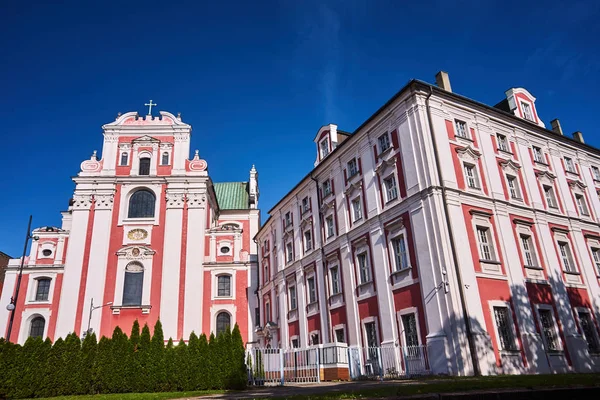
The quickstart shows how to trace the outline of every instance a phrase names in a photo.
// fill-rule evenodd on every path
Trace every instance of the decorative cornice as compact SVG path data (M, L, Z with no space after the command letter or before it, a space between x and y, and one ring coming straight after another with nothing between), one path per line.
M167 192L166 195L166 207L169 208L183 208L185 203L186 199L185 193L171 193Z
M493 215L493 213L481 210L470 209L469 212L472 215L482 216L484 217L491 218Z
M201 193L188 193L187 197L188 207L189 208L205 208L206 198L205 194Z
M73 201L72 206L74 210L78 210L82 209L85 210L89 210L91 206L92 202L92 196L88 194L75 194L73 197Z
M112 209L113 204L114 200L114 194L98 194L94 196L95 205L95 209L100 210L108 210Z
M525 225L529 227L533 226L534 224L534 223L528 220L517 218L513 218L513 223L517 224L518 225Z
M556 227L556 226L551 228L552 231L555 232L567 234L571 233L570 232L569 230L561 227Z

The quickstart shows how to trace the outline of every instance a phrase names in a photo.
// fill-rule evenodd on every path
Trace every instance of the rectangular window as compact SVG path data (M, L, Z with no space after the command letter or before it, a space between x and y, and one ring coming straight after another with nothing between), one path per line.
M577 272L576 268L573 261L569 246L567 242L558 242L561 259L563 265L564 271L569 272Z
M334 234L334 223L333 216L329 216L327 217L326 218L326 222L327 238L329 238L333 236Z
M327 180L323 182L322 187L323 197L325 197L331 194L331 181L329 180Z
M41 278L43 279L37 279L37 285L35 301L48 301L49 297L49 291L50 287L51 279L45 278Z
M333 295L341 293L341 288L338 265L337 267L337 265L330 268L331 284L332 293Z
M579 319L584 338L587 343L589 352L595 354L600 353L600 342L598 337L598 333L592 318L589 312L579 311L578 314Z
M595 181L600 181L600 169L598 167L594 166L591 167L593 177Z
M464 164L464 169L467 185L470 188L474 189L478 189L479 188L477 176L477 173L474 165L466 164Z
M126 166L128 163L128 153L126 152L122 152L121 154L120 165L122 166Z
M394 175L390 175L388 178L384 179L384 183L386 192L386 202L389 202L395 199L397 199L398 195L398 194L395 177Z
M168 152L164 152L162 155L161 160L161 165L169 165L169 156Z
M555 197L553 188L550 186L545 186L544 184L543 188L546 201L549 208L557 208L556 198Z
M536 146L532 146L532 150L535 163L536 162L541 163L545 163L545 162L542 150L541 148Z
M530 105L526 103L522 102L521 102L524 118L531 121L534 121L533 114Z
M291 212L287 212L285 215L285 226L287 227L291 225L292 223L291 216Z
M575 167L572 159L568 157L564 157L565 167L566 171L574 173L576 173Z
M359 197L351 201L352 207L353 217L353 221L357 221L361 219L362 217L362 213L361 198Z
M405 269L409 267L405 240L403 235L401 235L392 239L391 242L393 251L393 255L395 267L395 271L400 271Z
M537 259L535 253L533 249L533 245L531 236L525 235L520 235L524 255L525 261L525 266L532 266L537 267Z
M286 246L286 251L287 263L290 263L292 260L293 262L293 247L292 243L287 243Z
M507 175L507 180L508 188L510 193L510 197L513 199L520 199L520 193L517 181L517 178L513 176Z
M150 173L150 165L151 161L150 158L143 158L139 159L139 175L149 175Z
M312 277L307 279L307 283L308 295L309 304L314 303L317 301L315 282L315 281L314 277Z
M468 138L467 128L465 122L459 120L455 120L456 134L457 137L466 138Z
M597 269L597 274L600 275L600 249L596 248L592 248L591 251L594 262Z
M268 301L265 305L265 324L271 320L271 306L269 302Z
M507 152L510 152L509 148L508 141L505 135L499 134L497 134L498 148L499 150Z
M512 318L508 307L493 307L495 321L499 339L500 345L500 350L516 350L517 348L515 340L513 333L512 322Z
M289 302L290 310L296 310L297 306L296 299L296 287L294 286L290 286L289 289Z
M344 328L337 328L339 329L335 329L335 336L336 342L343 343L345 343L345 337Z
M491 242L490 230L487 228L477 226L477 236L481 259L487 261L494 261L493 245L492 247Z
M416 317L414 313L409 314L401 315L403 330L404 328L405 346L410 347L415 346L419 346L418 334L416 322Z
M311 231L309 230L304 232L304 243L305 251L308 251L312 249L312 238Z
M540 322L545 343L548 351L560 351L559 343L559 339L556 330L554 319L551 310L547 309L540 309L539 312Z
M309 211L309 201L308 197L304 197L302 200L302 213Z
M297 339L293 339L291 340L292 348L299 348L299 340Z
M371 275L366 252L364 252L357 255L357 259L360 279L360 283L362 284L367 283L371 281Z
M227 275L220 275L222 276L218 276L218 294L216 294L220 297L230 297L231 295L231 276Z
M369 322L364 324L365 328L367 343L367 347L379 347L379 343L377 339L377 334L375 322Z
M329 154L329 144L328 139L325 139L320 142L321 160Z
M579 211L580 215L588 216L589 214L584 196L579 194L575 194L576 203Z
M353 159L349 161L347 165L348 169L348 177L352 177L358 173L358 167L356 158L353 158Z
M386 132L378 138L380 153L382 153L385 151L390 148L390 144L389 137L388 133Z

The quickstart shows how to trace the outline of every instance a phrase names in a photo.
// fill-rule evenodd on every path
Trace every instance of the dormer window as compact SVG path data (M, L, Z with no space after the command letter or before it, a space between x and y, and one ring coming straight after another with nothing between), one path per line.
M358 167L356 158L353 158L353 159L349 161L347 165L348 167L348 177L352 177L358 173Z
M329 153L329 143L327 138L326 138L320 142L320 145L321 159L325 158Z
M331 182L330 180L326 180L322 185L323 197L325 197L331 194Z
M499 134L497 134L498 148L500 150L506 152L510 152L508 144L508 141L505 135Z
M390 143L389 136L387 132L383 133L378 139L379 146L380 152L381 153L385 152L386 150L390 148Z
M572 159L568 157L564 157L565 167L565 168L567 172L576 173L575 167Z
M524 118L530 121L535 121L533 115L531 107L528 103L522 102L521 101L521 106L523 113Z

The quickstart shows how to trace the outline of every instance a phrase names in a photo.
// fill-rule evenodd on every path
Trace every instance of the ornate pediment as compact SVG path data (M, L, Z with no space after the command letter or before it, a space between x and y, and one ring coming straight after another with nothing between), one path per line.
M375 173L380 174L385 173L386 169L395 165L397 157L395 156L394 156L389 158L381 160L375 169Z
M568 183L571 188L576 189L577 189L583 192L587 186L582 182L578 180L568 180Z
M344 194L347 195L348 195L355 191L355 190L360 191L363 185L363 181L361 180L359 180L353 183L349 183L348 187L345 189Z
M500 165L505 172L512 172L513 174L517 174L519 169L522 167L511 160L506 161L500 162Z
M552 185L554 180L557 177L548 171L540 171L535 173L538 179L542 184L551 185Z
M472 163L476 163L481 156L481 154L470 146L465 146L467 147L459 147L455 150L457 153L459 158L464 161Z
M142 260L151 258L156 252L150 248L146 246L126 246L116 252L116 253L119 258L124 258L130 260Z
M143 135L145 136L142 136L132 140L132 143L141 145L146 144L156 144L160 143L160 141L148 135Z

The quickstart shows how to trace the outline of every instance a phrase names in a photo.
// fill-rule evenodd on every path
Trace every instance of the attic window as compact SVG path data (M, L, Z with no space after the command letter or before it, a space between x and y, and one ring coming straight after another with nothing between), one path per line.
M534 120L532 112L531 107L528 103L522 102L521 101L521 106L523 113L524 118L531 121L535 121Z
M321 156L322 159L326 157L329 153L329 146L328 139L326 138L320 142L320 146Z

